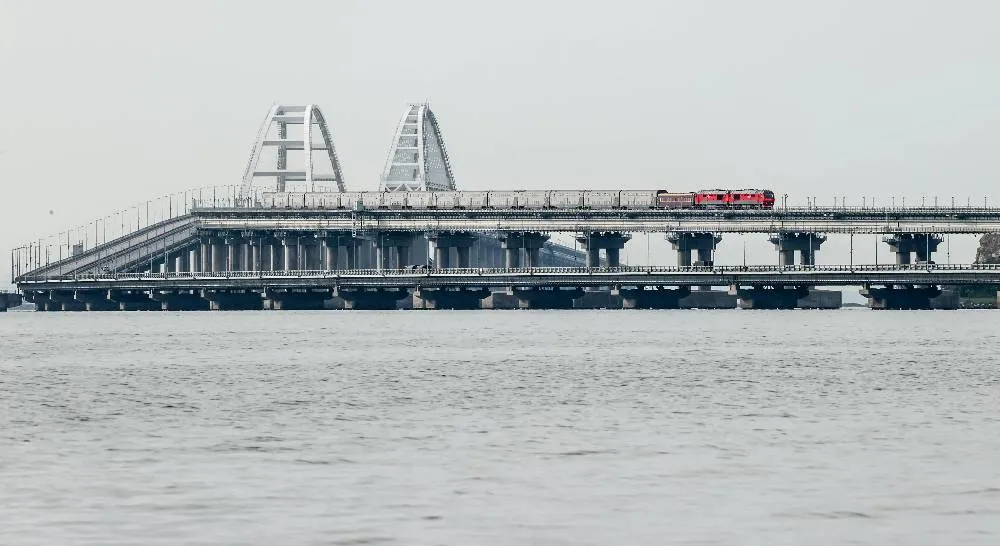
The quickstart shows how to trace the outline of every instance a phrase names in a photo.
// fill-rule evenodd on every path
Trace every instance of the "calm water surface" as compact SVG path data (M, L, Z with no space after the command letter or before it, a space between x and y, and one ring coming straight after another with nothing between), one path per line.
M363 312L0 314L0 544L449 544L789 544L1000 544L1000 312L879 312L843 310L828 312L679 311L467 312Z

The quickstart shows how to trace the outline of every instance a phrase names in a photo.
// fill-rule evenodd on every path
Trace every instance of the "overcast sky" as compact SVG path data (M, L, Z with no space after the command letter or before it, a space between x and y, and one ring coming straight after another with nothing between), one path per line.
M602 1L289 1L51 2L0 0L0 177L3 183L0 249L76 225L153 197L192 187L239 183L257 128L272 102L319 104L331 126L349 190L375 189L396 123L407 102L428 99L440 120L460 188L636 188L769 187L801 204L808 195L832 204L834 194L860 204L861 196L927 198L1000 201L995 188L1000 165L1000 71L1000 2L992 1ZM772 252L762 236L752 236L752 252ZM975 248L966 236L952 248ZM727 256L735 257L739 243L730 243ZM0 263L6 278L8 252ZM844 256L819 261L847 262Z

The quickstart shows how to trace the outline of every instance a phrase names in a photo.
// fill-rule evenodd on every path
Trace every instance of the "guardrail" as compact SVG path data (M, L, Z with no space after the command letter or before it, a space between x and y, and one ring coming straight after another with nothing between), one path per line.
M678 267L674 266L627 266L611 268L564 267L510 268L449 268L445 269L425 268L387 269L258 271L139 273L103 273L21 277L19 283L74 281L98 281L107 282L137 280L189 279L309 278L368 277L386 278L399 277L421 277L533 275L608 275L631 274L695 274L716 275L734 273L867 273L924 272L931 273L1000 271L1000 264L870 264L860 265L775 266L771 265Z

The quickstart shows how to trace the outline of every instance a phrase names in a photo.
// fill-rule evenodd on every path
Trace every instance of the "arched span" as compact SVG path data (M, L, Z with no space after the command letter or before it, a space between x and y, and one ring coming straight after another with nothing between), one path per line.
M287 191L287 183L301 183L301 191L317 191L317 182L335 182L338 191L342 192L346 189L340 164L325 117L317 106L311 104L302 106L288 105L273 105L260 128L243 176L241 194L245 197L250 196L258 179L267 178L275 181L270 190L281 192ZM313 152L325 152L324 170L316 171ZM302 125L301 138L289 138L289 125ZM314 140L314 126L319 130L321 141ZM290 156L288 151L297 151L303 153ZM289 167L290 160L294 160L295 167Z
M385 191L456 191L456 185L450 162L440 128L435 116L426 103L411 103L407 108L397 127L381 179L380 190Z

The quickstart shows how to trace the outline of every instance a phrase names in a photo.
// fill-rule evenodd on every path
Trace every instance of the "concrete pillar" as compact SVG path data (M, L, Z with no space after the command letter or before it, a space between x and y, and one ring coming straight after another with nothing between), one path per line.
M239 247L239 266L241 271L251 271L251 246L249 242L244 240Z
M199 251L200 255L200 265L199 272L211 272L211 244L210 239L205 238L200 241Z
M714 251L717 245L721 241L721 237L711 233L701 232L677 232L666 235L668 240L677 253L677 267L691 267L692 265L709 266L714 263ZM692 262L692 251L697 253L697 262Z
M350 239L345 247L345 269L357 269L357 242L354 238Z
M789 266L794 265L794 252L799 252L800 257L799 264L805 266L815 265L815 254L826 240L826 236L821 234L802 232L781 232L771 237L770 241L774 244L779 256L779 266Z
M321 256L317 240L312 237L309 236L300 238L299 250L300 248L300 268L304 270L317 270L322 269Z
M249 271L261 271L261 244L259 240L250 241L250 256L248 266Z
M620 267L620 248L607 248L606 251L608 267Z
M282 251L284 260L282 269L285 271L293 271L298 269L298 244L299 238L295 236L281 238Z
M456 247L457 253L458 264L457 265L458 268L470 268L470 246L460 246Z
M174 264L173 271L179 273L187 273L188 269L187 258L188 260L187 251L183 250L180 250L174 259Z
M540 263L540 248L526 248L527 267L532 268L539 267Z
M516 268L520 267L520 248L504 248L505 263L505 267L509 269Z
M410 261L409 253L410 247L405 245L398 245L394 248L396 249L397 263L396 265L397 269L402 269L408 266Z
M381 270L379 271L389 269L389 247L379 244L375 246L376 258L376 269Z
M226 259L225 264L225 271L234 271L238 269L238 255L237 253L239 244L236 240L228 239L225 242Z
M435 267L440 269L449 268L450 266L449 260L450 256L450 247L441 247L440 243L435 243Z
M201 264L200 260L201 252L201 246L193 248L189 251L189 268L191 274L199 273L201 270Z
M223 272L225 269L224 242L218 239L213 239L211 243L211 272Z
M338 261L339 241L335 238L322 238L323 258L323 268L328 271L334 270L338 269Z
M896 265L903 265L913 263L912 254L916 254L916 261L924 263L930 262L933 254L942 240L939 235L928 233L904 233L885 236L884 241L889 244L891 251L896 254Z

